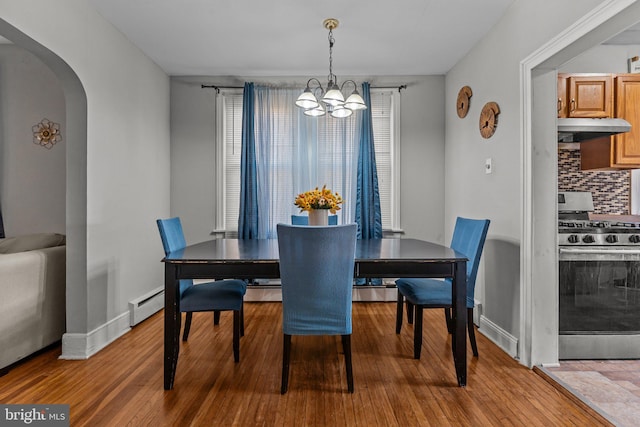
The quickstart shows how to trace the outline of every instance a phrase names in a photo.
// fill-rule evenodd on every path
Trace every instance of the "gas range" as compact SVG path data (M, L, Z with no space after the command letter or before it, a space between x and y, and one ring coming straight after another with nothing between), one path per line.
M640 224L636 223L611 222L605 221L573 220L559 220L558 225L558 244L569 246L589 245L594 246L640 246Z
M558 193L558 295L559 319L558 353L560 358L581 359L640 358L640 319L638 315L640 308L640 222L594 221L589 216L594 210L591 193L583 192ZM616 217L602 216L607 219Z
M611 247L622 246L640 246L640 223L625 222L595 221L589 219L589 212L594 210L591 192L559 192L558 197L558 245L563 246L607 246Z

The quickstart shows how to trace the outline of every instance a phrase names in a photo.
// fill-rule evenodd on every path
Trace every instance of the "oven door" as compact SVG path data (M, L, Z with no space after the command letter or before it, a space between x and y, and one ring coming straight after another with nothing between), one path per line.
M640 266L640 247L561 247L559 253L559 355L561 359L635 358L640 356Z
M613 298L614 294L619 296L613 299L618 303L622 303L621 298L626 302L635 300L635 294L628 295L625 291L640 291L640 247L632 246L598 246L594 247L580 246L578 247L561 247L559 251L560 271L560 295L570 295L574 298L595 295L601 298L603 292Z

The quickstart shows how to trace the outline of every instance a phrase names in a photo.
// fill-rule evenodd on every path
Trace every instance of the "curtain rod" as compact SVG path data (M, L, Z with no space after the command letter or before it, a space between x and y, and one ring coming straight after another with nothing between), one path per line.
M201 88L211 88L215 89L217 94L219 94L221 89L244 89L244 87L236 86L227 86L207 85L203 84L202 83ZM404 85L387 87L381 87L373 86L370 88L375 89L398 89L398 92L401 92L402 89L406 89L408 85Z

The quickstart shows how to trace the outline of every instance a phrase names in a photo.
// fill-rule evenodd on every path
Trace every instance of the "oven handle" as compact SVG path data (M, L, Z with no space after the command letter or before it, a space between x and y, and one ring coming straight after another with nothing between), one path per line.
M570 262L573 261L609 261L613 262L622 261L631 261L636 262L640 261L640 247L617 247L613 248L607 247L573 247L569 248L561 247L559 251L558 260Z
M625 254L640 254L640 247L626 248L617 247L615 248L590 248L586 247L576 248L575 247L569 248L565 248L561 247L559 250L560 254L582 254L593 255L600 254L604 255Z

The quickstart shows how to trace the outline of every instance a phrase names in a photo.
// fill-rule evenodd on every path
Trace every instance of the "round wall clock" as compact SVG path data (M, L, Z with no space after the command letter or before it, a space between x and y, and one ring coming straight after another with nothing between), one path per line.
M495 133L498 123L498 116L500 112L499 105L495 102L487 102L483 107L480 114L479 125L480 134L486 139L491 137Z
M458 94L456 103L457 113L460 118L464 118L467 114L469 109L470 99L472 95L472 91L469 86L465 86L460 89Z

